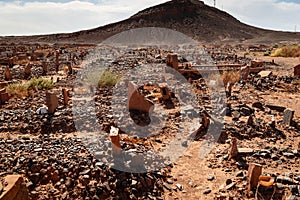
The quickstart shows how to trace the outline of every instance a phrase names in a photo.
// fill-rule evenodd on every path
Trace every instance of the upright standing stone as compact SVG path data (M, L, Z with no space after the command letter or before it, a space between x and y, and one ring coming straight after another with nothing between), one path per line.
M42 71L43 76L47 75L48 69L46 61L43 61L42 64L43 73Z
M7 93L5 88L4 88L0 90L0 104L8 101L9 100L9 96L8 93Z
M115 127L111 126L110 132L110 136L112 144L112 153L114 157L119 156L121 153L121 146L120 142L119 129Z
M58 50L56 50L56 61L55 59L56 72L60 71L59 70L59 64L60 66L59 61L59 56L60 54Z
M25 67L25 76L24 74L25 79L29 78L31 74L31 65L29 62Z
M46 95L46 104L48 108L48 112L49 114L53 114L57 108L58 106L58 99L56 95L52 92L48 92L47 90Z
M68 69L68 75L72 75L73 73L72 65L71 62L69 62L67 63Z
M236 138L232 138L231 147L230 155L230 159L235 159L238 155L237 138L236 140Z
M288 108L286 109L285 109L283 113L284 117L283 121L284 123L285 124L289 126L291 125L295 111L289 108Z
M67 89L63 88L62 91L63 97L64 105L68 105L69 99L69 91Z
M300 65L298 65L294 67L294 76L296 77L300 77Z
M169 66L175 69L178 69L178 55L176 54L168 54L167 57L166 62L167 66Z
M9 81L13 79L12 75L11 74L8 65L5 69L4 76L6 81Z
M254 188L256 188L259 182L259 177L262 173L262 166L258 164L252 163L250 165L249 163L248 174L248 193L250 193L250 191Z

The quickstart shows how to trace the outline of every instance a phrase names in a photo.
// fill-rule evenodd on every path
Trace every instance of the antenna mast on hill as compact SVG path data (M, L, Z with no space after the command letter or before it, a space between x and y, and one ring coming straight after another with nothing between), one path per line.
M216 7L216 0L214 0L214 7Z

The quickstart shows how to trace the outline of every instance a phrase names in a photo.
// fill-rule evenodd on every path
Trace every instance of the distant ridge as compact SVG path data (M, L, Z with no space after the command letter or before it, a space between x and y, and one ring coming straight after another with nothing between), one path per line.
M99 43L113 35L133 28L150 27L157 27L168 28L183 33L192 38L201 42L208 43L215 43L224 42L222 43L239 42L266 43L269 42L300 42L300 33L284 32L267 30L247 25L239 21L235 18L227 13L218 9L204 4L204 2L196 0L173 0L165 3L148 8L139 12L126 20L92 29L80 31L72 33L31 36L9 37L0 37L0 42L37 42L60 43L88 43L95 44Z

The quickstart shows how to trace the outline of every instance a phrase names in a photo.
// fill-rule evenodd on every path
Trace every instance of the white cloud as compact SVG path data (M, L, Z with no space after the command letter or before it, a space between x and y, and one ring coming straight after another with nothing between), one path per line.
M52 2L34 0L32 1L0 1L0 35L18 35L41 34L63 32L71 32L86 29L93 28L110 23L119 21L127 18L139 11L146 8L167 1L165 0L76 0L64 0ZM276 0L250 0L246 1L234 0L217 0L217 7L221 9L223 4L223 9L239 19L240 21L261 27L272 29L293 31L296 24L300 31L300 4L289 2L279 2ZM205 0L206 3L211 5L214 0Z
M296 25L300 31L300 3L289 2L285 2L276 0L249 0L245 1L235 0L217 0L217 7L229 13L241 21L248 24L268 29L277 30L294 31ZM212 0L203 0L208 4L212 5Z

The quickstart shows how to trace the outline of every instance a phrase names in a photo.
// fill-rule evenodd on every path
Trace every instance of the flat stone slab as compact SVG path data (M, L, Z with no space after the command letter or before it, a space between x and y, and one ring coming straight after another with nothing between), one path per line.
M251 148L238 148L238 153L241 154L251 154L255 151Z
M272 75L272 71L261 71L258 75L262 77L263 78L264 78L268 77Z

